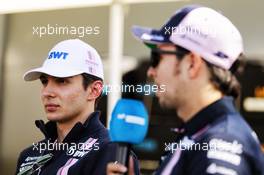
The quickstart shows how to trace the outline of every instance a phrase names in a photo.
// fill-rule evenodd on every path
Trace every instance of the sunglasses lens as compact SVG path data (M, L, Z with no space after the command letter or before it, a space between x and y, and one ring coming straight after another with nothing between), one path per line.
M159 63L160 59L160 54L159 53L155 51L151 51L151 56L150 67L151 65L154 69Z

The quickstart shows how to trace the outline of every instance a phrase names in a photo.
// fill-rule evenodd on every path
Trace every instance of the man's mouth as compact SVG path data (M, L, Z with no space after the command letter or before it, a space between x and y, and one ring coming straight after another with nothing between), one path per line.
M49 112L55 112L60 106L56 104L46 104L45 107L46 111Z

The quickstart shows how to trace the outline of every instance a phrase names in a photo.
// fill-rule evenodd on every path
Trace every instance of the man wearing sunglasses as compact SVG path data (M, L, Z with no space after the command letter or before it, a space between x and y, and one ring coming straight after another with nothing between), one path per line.
M133 34L151 49L151 65L148 70L147 75L152 78L157 85L166 87L165 92L157 92L156 95L161 106L175 109L178 115L184 123L182 127L178 129L180 131L169 153L164 157L162 163L154 174L170 175L168 174L183 175L200 175L211 174L234 175L259 175L264 174L263 168L264 162L259 141L255 133L237 111L234 104L234 100L239 96L240 86L235 76L235 74L238 68L239 58L243 52L243 45L241 35L237 29L226 17L212 9L206 7L196 6L186 6L179 10L158 30L140 27L137 26L133 28ZM118 173L127 171L127 168L119 164L108 164L107 173L112 175ZM129 169L131 173L132 162L131 163Z

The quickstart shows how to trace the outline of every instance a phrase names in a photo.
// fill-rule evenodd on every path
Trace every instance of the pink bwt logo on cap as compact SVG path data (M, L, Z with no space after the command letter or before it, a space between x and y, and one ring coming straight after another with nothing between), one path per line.
M87 58L89 59L85 59L85 63L89 65L99 66L98 65L98 64L94 58L90 51L87 52L88 56Z
M89 60L93 60L93 57L90 51L87 51L88 57Z
M89 66L88 69L89 72L93 74L95 74L95 69L93 67Z

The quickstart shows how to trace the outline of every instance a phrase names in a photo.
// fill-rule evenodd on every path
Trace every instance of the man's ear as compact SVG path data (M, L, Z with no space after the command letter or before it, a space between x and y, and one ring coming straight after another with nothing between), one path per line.
M201 71L202 66L203 62L203 61L200 55L199 55L195 53L190 53L189 58L190 63L189 66L188 70L190 78L193 79L191 78L196 78L198 76Z
M88 95L87 99L90 100L94 100L98 98L101 94L103 89L103 82L99 80L94 81L92 84L91 83L87 89Z

